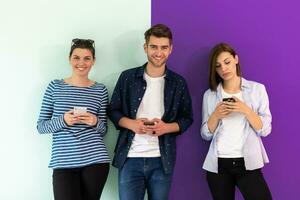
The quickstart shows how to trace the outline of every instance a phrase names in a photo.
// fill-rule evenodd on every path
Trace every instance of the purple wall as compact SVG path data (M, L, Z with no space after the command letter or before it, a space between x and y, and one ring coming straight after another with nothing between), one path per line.
M299 12L300 2L288 0L284 1L264 0L240 1L229 0L225 1L207 0L188 0L182 1L166 0L162 1L152 0L152 24L164 23L170 26L174 33L174 50L168 65L187 79L193 100L194 116L195 121L191 128L183 135L178 138L177 164L175 169L170 200L181 200L186 199L191 200L202 199L206 200L211 198L202 168L202 164L208 149L209 144L201 139L199 132L201 117L202 94L208 88L207 73L208 54L212 46L219 42L229 42L237 51L240 58L243 76L248 79L257 81L266 85L270 100L270 108L273 115L273 131L268 137L263 139L266 148L271 162L264 167L264 174L275 200L295 200L300 198L299 186L300 182L300 163L299 159L300 147L300 133L297 128L300 124L300 83L299 79L300 67L299 51L300 43L300 17ZM238 199L242 199L238 193Z

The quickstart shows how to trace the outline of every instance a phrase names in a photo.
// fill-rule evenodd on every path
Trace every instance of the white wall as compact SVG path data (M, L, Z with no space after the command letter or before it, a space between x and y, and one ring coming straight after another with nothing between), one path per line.
M0 121L1 125L0 150L1 161L0 168L1 175L0 182L0 199L7 200L44 200L53 199L52 188L52 170L47 168L50 157L51 147L51 135L39 135L35 128L44 91L49 81L56 78L63 78L69 76L71 72L68 62L68 55L72 38L87 38L94 39L96 43L96 55L97 61L90 78L103 83L108 87L110 94L121 71L127 68L144 64L145 56L142 48L144 31L150 26L150 0L87 0L83 1L69 0L32 0L22 1L12 0L8 1L0 0L0 67L1 71L0 86L1 95L0 99L1 111ZM108 200L118 199L117 180L117 170L112 167L110 173L109 178L101 199ZM111 156L116 139L117 133L110 123L110 130L106 138L106 142Z

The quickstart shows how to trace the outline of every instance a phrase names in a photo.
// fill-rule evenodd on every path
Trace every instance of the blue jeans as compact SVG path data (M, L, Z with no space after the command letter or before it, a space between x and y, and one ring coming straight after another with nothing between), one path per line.
M168 198L172 176L172 174L165 174L160 157L155 158L127 158L127 159L124 165L119 171L119 194L120 200L144 200L145 192L147 188L148 199L153 200L168 200Z

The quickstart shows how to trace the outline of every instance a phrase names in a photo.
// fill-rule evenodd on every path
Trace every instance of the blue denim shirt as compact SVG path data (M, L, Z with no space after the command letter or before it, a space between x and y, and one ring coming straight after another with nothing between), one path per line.
M245 162L245 166L247 170L252 170L262 168L264 164L269 162L265 149L262 142L261 137L264 137L270 134L271 130L271 125L272 117L269 108L269 101L265 86L259 83L253 81L249 81L242 78L241 85L242 96L244 101L252 110L258 114L262 121L263 125L262 129L256 131L247 120L244 130L244 134L246 134L245 140L243 142L243 147L242 151ZM203 168L208 171L218 173L218 164L217 160L218 156L217 151L217 145L216 138L223 126L222 120L220 120L216 129L212 134L208 128L207 122L210 116L214 111L218 103L222 101L221 84L219 84L216 91L213 91L209 89L206 91L203 98L202 115L201 136L206 140L211 140L211 142L208 153L204 162Z
M113 161L113 167L121 168L125 162L135 134L130 130L119 126L118 122L123 117L127 117L131 119L135 119L140 104L146 89L146 81L142 78L145 70L146 64L145 65L122 72L115 87L111 100L109 108L109 118L120 132L115 149L115 155ZM165 111L162 120L168 123L175 122L179 124L180 131L176 133L171 133L159 136L159 147L163 166L166 173L172 173L175 164L176 154L176 136L181 133L187 130L193 121L192 106L191 98L184 78L168 69L166 69L165 76L164 99L164 105Z

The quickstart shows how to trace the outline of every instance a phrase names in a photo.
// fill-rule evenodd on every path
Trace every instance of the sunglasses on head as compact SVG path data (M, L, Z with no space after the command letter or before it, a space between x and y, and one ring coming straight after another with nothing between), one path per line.
M94 43L95 44L94 40L88 39L82 39L76 38L72 40L72 46L75 45L77 45L83 43L87 43L93 46L94 47L95 47Z

